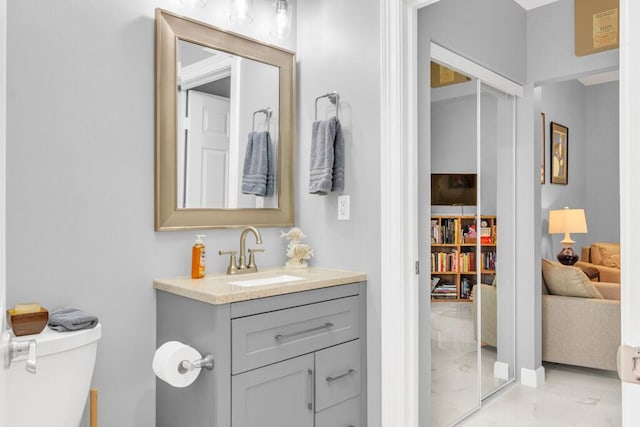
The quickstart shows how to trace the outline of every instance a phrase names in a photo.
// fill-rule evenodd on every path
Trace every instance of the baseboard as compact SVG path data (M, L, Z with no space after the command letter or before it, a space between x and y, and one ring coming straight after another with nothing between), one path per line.
M545 370L543 366L541 366L534 370L523 368L521 370L521 384L525 386L535 388L543 386L545 383Z
M504 362L496 361L494 364L494 377L500 379L508 381L509 379L509 364Z

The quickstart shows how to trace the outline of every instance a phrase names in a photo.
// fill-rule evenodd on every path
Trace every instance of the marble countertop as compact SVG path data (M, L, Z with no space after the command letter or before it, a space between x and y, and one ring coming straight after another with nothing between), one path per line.
M211 304L224 304L241 301L280 295L365 281L367 280L366 274L341 270L313 267L302 269L287 269L281 267L266 269L253 273L234 275L227 275L223 273L208 274L204 279L193 279L187 276L161 279L154 280L153 285L155 289L171 293ZM302 279L283 283L276 283L249 287L231 284L230 282L245 281L259 279L266 279L284 275L291 276L296 276Z

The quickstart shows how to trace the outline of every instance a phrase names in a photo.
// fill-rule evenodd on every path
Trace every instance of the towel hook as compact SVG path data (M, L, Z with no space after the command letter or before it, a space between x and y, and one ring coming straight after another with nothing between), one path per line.
M332 91L320 96L315 99L315 119L317 122L318 118L317 112L318 106L318 101L323 98L328 98L331 103L335 105L336 118L338 118L339 105L339 101L340 97L338 92L336 91Z
M267 132L271 131L270 130L270 120L272 116L273 112L271 108L270 107L266 107L266 108L258 110L253 113L252 126L252 131L256 132L255 131L255 122L256 114L262 113L266 115L267 123Z

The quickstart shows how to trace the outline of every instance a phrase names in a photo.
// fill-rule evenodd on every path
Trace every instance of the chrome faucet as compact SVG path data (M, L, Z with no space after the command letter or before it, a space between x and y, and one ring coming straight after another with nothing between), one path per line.
M240 238L240 256L237 266L236 263L236 251L219 251L219 255L230 255L230 262L227 270L227 274L240 274L254 272L258 271L255 262L255 253L260 252L264 252L264 249L249 249L249 261L247 265L245 248L246 246L246 237L249 232L253 232L257 244L263 244L260 232L254 226L248 226L243 229Z

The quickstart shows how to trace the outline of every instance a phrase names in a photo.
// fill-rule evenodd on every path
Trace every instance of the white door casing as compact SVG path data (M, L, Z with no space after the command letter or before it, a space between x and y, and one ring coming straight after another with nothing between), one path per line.
M219 208L228 206L229 182L228 184L229 168L229 99L192 90L188 94L189 128L187 134L186 185L186 208Z
M6 402L6 391L7 377L5 368L2 359L7 350L6 345L8 333L4 333L5 329L6 285L6 74L6 51L7 15L7 5L6 0L0 0L0 427L6 426L6 418L7 409Z
M640 209L640 200L638 192L640 181L637 169L640 159L640 126L637 119L640 114L640 46L640 32L636 24L640 19L640 3L636 0L620 0L620 153L620 209L621 219L620 223L621 265L621 320L622 344L631 346L640 347L640 287L635 286L640 269L636 262L640 255L640 248L637 243L640 236L640 227L638 227L637 214ZM640 426L640 385L623 383L622 388L622 423L624 427Z

